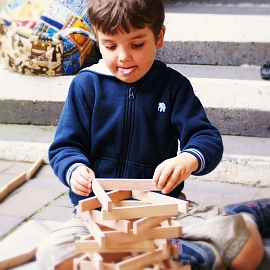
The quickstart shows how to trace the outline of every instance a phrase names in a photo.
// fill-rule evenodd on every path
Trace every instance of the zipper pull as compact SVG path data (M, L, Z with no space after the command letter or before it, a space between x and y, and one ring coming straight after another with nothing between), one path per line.
M134 97L133 88L129 88L129 99L134 99Z

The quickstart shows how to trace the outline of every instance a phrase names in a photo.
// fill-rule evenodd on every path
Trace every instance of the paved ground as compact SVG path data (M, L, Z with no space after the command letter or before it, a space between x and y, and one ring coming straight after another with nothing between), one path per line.
M72 208L67 193L67 188L59 182L54 175L49 165L42 165L41 167L33 177L10 194L0 203L0 270L1 268L1 261L27 251L34 249L40 239L50 231L54 229L61 223L69 219L72 213ZM190 180L186 182L185 193L189 199L204 205L211 204L224 205L247 200L270 197L270 188L261 188L232 184L228 184L217 182L210 182ZM0 188L13 178L21 173L28 171L32 163L12 162L0 160ZM269 269L270 257L270 238L264 239L266 254L260 270L265 270ZM39 269L35 261L13 269L25 270L38 270Z

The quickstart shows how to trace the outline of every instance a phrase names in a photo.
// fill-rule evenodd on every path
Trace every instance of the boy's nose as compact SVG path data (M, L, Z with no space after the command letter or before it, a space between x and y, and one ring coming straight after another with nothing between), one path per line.
M131 57L128 51L129 50L120 49L118 53L118 60L121 61L125 61L130 60Z

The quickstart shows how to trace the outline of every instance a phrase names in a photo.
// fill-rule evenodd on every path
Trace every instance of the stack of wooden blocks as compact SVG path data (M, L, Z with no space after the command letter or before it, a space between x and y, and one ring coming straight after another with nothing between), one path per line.
M77 210L78 215L84 219L86 225L89 230L89 235L81 237L81 239L75 242L75 248L77 253L82 255L73 260L73 270L126 270L157 269L161 270L174 269L191 269L188 265L184 266L170 258L178 258L178 247L170 242L168 239L181 237L182 233L182 227L174 218L179 212L188 213L188 202L163 195L153 191L158 189L152 183L152 181L147 179L141 180L120 179L116 180L106 179L93 179L92 185L93 191L96 196L80 201ZM114 190L106 193L105 190Z

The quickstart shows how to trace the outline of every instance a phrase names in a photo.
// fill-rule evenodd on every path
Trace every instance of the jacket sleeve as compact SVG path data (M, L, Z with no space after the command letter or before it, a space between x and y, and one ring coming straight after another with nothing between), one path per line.
M54 172L63 184L69 187L69 179L72 172L78 165L84 165L91 167L90 155L91 139L91 122L92 108L90 104L94 96L91 97L91 87L89 82L85 78L84 73L77 75L73 80L70 86L67 98L62 111L59 121L54 140L49 149L48 156L49 154L49 160ZM85 89L85 88L87 88L87 93Z
M172 114L172 120L173 124L176 128L177 135L180 140L180 151L184 152L188 152L196 156L199 162L199 167L197 171L192 174L194 175L204 175L209 173L215 169L222 159L223 151L223 145L220 133L216 127L211 124L207 117L204 109L201 103L194 93L193 89L188 79L185 78L177 92L175 105Z

